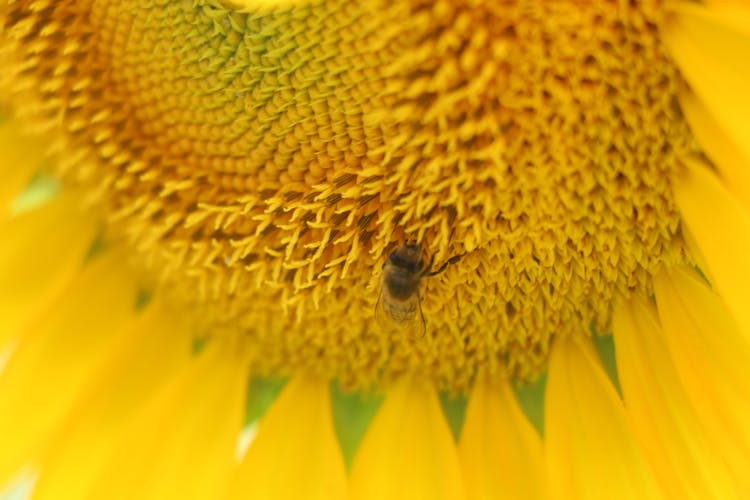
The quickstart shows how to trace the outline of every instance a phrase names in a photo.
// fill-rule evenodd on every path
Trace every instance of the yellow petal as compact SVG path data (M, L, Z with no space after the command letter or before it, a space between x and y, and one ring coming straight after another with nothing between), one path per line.
M460 439L459 452L468 500L492 500L500 498L544 499L544 462L541 439L522 411L516 400L512 389L507 381L491 382L483 379L475 382L466 411Z
M744 152L744 158L750 158L750 129L747 125L747 118L750 114L750 94L747 89L750 78L750 67L747 63L750 59L750 8L746 5L703 6L693 2L672 2L674 12L664 30L664 39L681 71L693 90L731 138L733 143Z
M625 499L658 499L663 497L642 454L635 441L627 422L622 403L598 361L589 341L566 340L556 342L551 354L545 400L545 447L548 477L548 490L551 498L576 500Z
M681 107L690 125L692 131L705 151L719 168L728 188L744 203L746 209L750 208L750 158L743 153L715 120L711 113L692 92L686 91L680 94Z
M303 0L220 0L225 6L239 11L250 12L272 8L285 8L301 2Z
M121 348L103 363L102 371L96 374L62 426L39 467L40 471L33 493L33 500L71 500L88 498L88 493L107 456L111 453L127 421L164 382L189 360L192 347L186 326L160 304L151 303L143 313L129 326Z
M0 221L6 216L14 199L19 195L24 187L30 180L32 176L42 163L44 149L40 145L40 140L22 134L18 129L18 124L11 120L0 123Z
M750 253L750 216L744 209L727 191L712 171L698 159L687 158L685 162L686 168L685 172L673 181L675 198L684 222L687 226L702 257L715 287L750 340L750 292L750 262L747 257Z
M750 364L750 346L747 339L727 312L721 299L700 280L687 271L674 269L655 276L654 283L660 322L677 371L694 408L711 439L712 444L742 483L743 498L750 497L750 399L750 380L747 375L747 368Z
M96 228L93 218L81 213L73 196L62 196L42 206L0 223L0 323L0 348L20 333L23 327L41 315L60 295L81 268L85 254L93 242Z
M66 415L82 388L108 351L116 345L121 326L125 320L133 315L136 296L136 286L121 264L119 254L112 253L94 260L77 278L59 301L25 333L0 375L0 478L0 485L40 446Z
M354 460L350 480L350 500L384 499L402 500L459 500L465 498L456 446L434 389L425 383L404 379L390 390L383 404L370 425Z
M212 499L222 497L234 467L236 445L242 424L247 376L245 363L224 345L210 345L202 353L172 379L167 384L128 425L102 469L90 494L91 499Z
M342 500L346 498L346 473L343 459L334 431L329 386L323 381L301 375L289 382L261 420L258 432L237 472L230 499L279 500L285 499L328 500Z
M683 224L681 230L684 242L690 257L692 261L710 282L715 282L715 279L711 276L709 267L705 258L702 254L694 237L687 226Z
M617 305L613 326L619 378L623 392L627 412L633 424L633 429L649 459L659 480L671 498L728 500L734 498L741 498L721 452L706 434L681 382L657 318L655 308L641 299L635 299Z

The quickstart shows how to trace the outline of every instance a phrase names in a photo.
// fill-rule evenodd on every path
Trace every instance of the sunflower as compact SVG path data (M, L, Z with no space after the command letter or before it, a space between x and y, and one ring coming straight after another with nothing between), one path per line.
M246 1L0 0L0 396L0 485L29 484L31 498L40 499L563 499L640 498L738 499L750 497L750 358L750 126L750 5L744 1L323 0L278 2ZM418 251L407 322L389 316L390 271L405 244Z

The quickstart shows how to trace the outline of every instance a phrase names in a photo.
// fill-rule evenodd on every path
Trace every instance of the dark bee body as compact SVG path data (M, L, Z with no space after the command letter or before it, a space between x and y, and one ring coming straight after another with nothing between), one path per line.
M420 244L407 243L397 248L383 265L383 271L380 296L376 308L376 317L381 324L401 329L418 330L423 334L425 329L425 322L421 307L420 286L422 277L436 275L443 271L448 265L457 261L460 257L456 256L448 260L441 268L434 272L430 271L431 263L426 266Z
M406 300L419 290L420 279L423 274L423 263L421 253L421 248L417 245L405 244L392 253L384 267L383 282L392 297L401 300Z

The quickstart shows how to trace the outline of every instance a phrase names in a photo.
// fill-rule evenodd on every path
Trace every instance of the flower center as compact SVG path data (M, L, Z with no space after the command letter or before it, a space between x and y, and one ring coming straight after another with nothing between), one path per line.
M535 377L543 368L554 336L587 334L592 323L605 329L615 293L649 292L649 276L662 262L682 260L677 235L679 218L671 197L669 180L678 158L697 149L675 102L678 74L659 40L660 2L561 2L377 1L318 1L249 13L232 12L216 2L168 2L156 7L122 0L105 2L62 1L43 6L12 3L0 6L0 19L13 41L0 56L16 62L1 85L20 111L47 128L62 126L60 174L98 194L116 228L127 234L162 285L187 305L215 332L245 338L252 365L260 374L288 373L301 367L333 376L348 385L366 385L412 371L426 373L443 388L464 389L478 370L502 371L519 378ZM379 325L376 312L412 314L390 294L383 274L392 271L392 255L407 243L416 244L433 271L448 263L440 275L417 277L413 327Z

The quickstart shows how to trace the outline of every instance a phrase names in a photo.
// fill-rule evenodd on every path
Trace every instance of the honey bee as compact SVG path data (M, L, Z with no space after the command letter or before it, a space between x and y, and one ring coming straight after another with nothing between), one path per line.
M458 261L462 256L458 255L448 259L437 271L432 271L432 259L426 266L421 246L415 243L407 243L398 247L389 257L383 265L380 292L375 312L376 320L383 326L389 326L397 329L417 332L421 335L425 334L426 323L421 306L420 284L423 277L436 275L442 273L446 267Z

